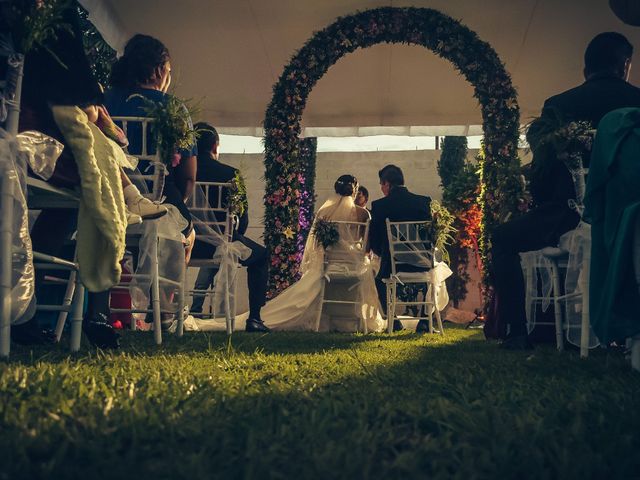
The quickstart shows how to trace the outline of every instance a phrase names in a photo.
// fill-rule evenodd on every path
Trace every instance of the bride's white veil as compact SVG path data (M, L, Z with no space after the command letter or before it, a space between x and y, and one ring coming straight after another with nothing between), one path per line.
M318 210L308 237L306 243L301 265L301 271L303 274L312 269L319 268L323 265L325 251L323 247L316 237L315 232L315 228L316 224L319 219L336 222L357 222L362 220L362 211L367 211L355 205L353 196L343 196L336 193L322 205ZM340 248L345 253L353 249L349 247L361 242L361 249L363 249L366 239L362 238L364 233L363 229L354 229L344 225L338 225L339 240L337 245L333 247L334 251ZM361 256L363 252L361 251L353 251L353 255Z

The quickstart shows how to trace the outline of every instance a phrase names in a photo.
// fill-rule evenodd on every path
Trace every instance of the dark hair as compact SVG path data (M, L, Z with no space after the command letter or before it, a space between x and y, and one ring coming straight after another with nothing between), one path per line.
M404 178L402 170L398 167L392 164L384 167L378 172L380 182L388 182L392 186L399 186L404 185Z
M614 74L619 77L623 77L625 62L631 58L633 53L633 47L629 42L626 37L619 33L615 32L605 32L599 34L591 40L585 52L584 58L585 62L585 66L584 70L585 76L602 73Z
M335 181L334 188L336 193L342 196L351 196L354 192L357 184L357 180L354 176L350 175L342 175Z
M215 145L219 143L219 135L214 127L204 122L199 122L194 125L195 130L199 131L199 135L197 141L197 147L199 156L203 155L206 156L210 153Z
M156 69L163 66L170 58L169 52L166 46L161 42L155 38L147 35L139 34L135 34L127 43L124 50L124 54L116 61L112 67L110 78L111 85L115 87L132 88L148 83L153 79Z
M359 186L358 191L359 192L363 194L368 201L369 195L369 193L367 188L363 186Z

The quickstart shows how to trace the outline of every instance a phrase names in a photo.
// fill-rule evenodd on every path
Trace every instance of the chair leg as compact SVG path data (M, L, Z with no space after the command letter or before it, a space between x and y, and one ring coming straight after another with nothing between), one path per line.
M180 285L178 289L177 316L177 324L176 333L178 337L182 337L184 332L184 314L185 294L186 272L187 267L185 262L182 269L180 279Z
M326 280L323 276L320 281L321 281L321 289L319 299L320 297L320 303L317 314L315 325L315 332L319 331L322 315L324 304L324 297L326 284Z
M554 308L555 325L557 350L561 352L564 350L563 326L561 306L559 296L561 295L560 290L559 270L558 263L553 259L551 263L552 279L552 293Z
M160 302L159 279L158 243L157 237L153 244L153 248L151 253L152 269L151 288L152 286L152 308L153 314L154 336L155 343L159 346L162 342L161 321L161 307Z
M233 333L233 326L232 324L233 320L231 317L231 307L230 294L229 290L231 287L229 284L229 277L227 273L226 288L224 294L224 303L226 324L227 334L230 335Z
M13 219L14 173L5 170L2 179L0 205L2 214L0 230L0 262L1 266L0 277L0 357L8 357L10 352L10 336L12 304L11 294L12 286L12 255Z
M432 286L434 294L433 296L434 312L437 322L438 328L440 332L440 335L444 336L444 330L440 311L438 309L437 305L436 290L436 286L434 285Z
M580 284L581 290L582 307L581 330L580 357L584 358L588 357L590 334L590 321L589 298L589 286L590 264L590 256L587 256L583 261L583 265L581 275L581 280Z
M59 342L61 338L62 334L69 312L67 308L71 306L73 301L76 284L76 280L77 272L74 270L70 271L62 306L66 309L65 310L61 310L58 316L55 332L56 337L56 341Z
M360 307L360 311L359 313L360 315L361 329L364 334L368 334L368 329L367 320L369 314L370 316L371 309L369 308L367 309L368 311L367 315L363 314L362 307L362 303L358 306Z
M82 329L83 317L84 297L85 289L78 276L76 277L75 291L72 310L71 325L71 330L70 349L72 352L76 352L80 349Z
M230 301L231 315L231 331L234 332L235 330L236 305L237 282L237 276L231 286L231 297Z
M632 369L640 372L640 336L637 336L631 339L631 365Z
M393 289L392 282L388 282L386 285L387 308L388 332L390 335L393 331L394 311L392 308L392 303Z

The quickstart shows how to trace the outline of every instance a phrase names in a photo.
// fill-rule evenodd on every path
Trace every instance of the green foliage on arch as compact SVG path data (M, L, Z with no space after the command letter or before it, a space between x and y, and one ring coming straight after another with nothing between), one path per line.
M358 49L384 43L421 45L450 62L474 87L474 94L480 105L483 121L485 153L482 176L483 186L480 199L483 215L483 244L487 250L487 234L493 226L517 212L522 193L517 152L519 132L519 111L515 91L500 59L492 47L464 25L441 12L432 9L383 7L339 18L325 29L315 33L293 57L274 86L272 100L267 109L264 122L265 136L265 244L271 253L270 284L271 293L279 293L296 279L301 252L297 240L300 230L300 196L305 182L299 159L299 138L302 115L309 95L317 81L343 56Z

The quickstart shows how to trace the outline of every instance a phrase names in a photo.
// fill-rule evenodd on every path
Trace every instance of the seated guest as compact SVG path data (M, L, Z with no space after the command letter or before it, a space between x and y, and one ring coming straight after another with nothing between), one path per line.
M604 116L598 127L598 131L593 148L585 198L585 217L591 224L592 251L589 287L590 319L594 332L602 343L621 342L640 333L640 317L638 313L640 302L639 282L640 273L640 165L638 158L640 151L640 138L636 133L640 127L640 108L628 108L615 110Z
M165 102L169 98L167 92L171 82L171 63L168 49L158 40L149 36L138 34L131 38L125 46L124 53L113 66L110 79L112 88L105 93L105 105L112 116L145 116L144 103L143 99L131 95L138 95L155 102ZM178 165L167 166L168 171L163 192L167 203L175 206L188 224L182 232L186 239L185 255L188 260L195 236L189 211L184 202L192 195L196 176L196 145L190 149L181 151ZM129 143L128 152L134 156L142 151L142 133L139 125L129 125L128 137ZM125 188L125 196L138 194L136 187L132 185ZM148 149L152 154L155 150L155 145L151 144Z
M269 257L267 249L245 236L248 225L248 204L245 197L242 201L243 205L243 210L239 220L237 229L233 234L233 241L239 241L251 250L251 254L246 260L242 260L241 264L247 267L247 276L249 296L249 318L246 323L246 330L250 332L265 332L270 330L264 325L261 316L261 309L265 303L268 278L268 263ZM197 123L196 128L201 132L198 141L198 181L207 182L227 183L234 180L239 174L238 170L219 161L219 137L215 128L205 123ZM210 268L201 268L195 283L195 290L209 290L217 270ZM216 250L216 246L196 240L194 255L198 258L212 258ZM204 296L195 296L190 311L197 314L201 313L204 300ZM210 201L215 202L216 195L212 195Z
M346 174L339 176L334 184L335 193L318 209L307 239L300 268L301 277L268 302L262 310L264 322L271 328L281 331L330 331L353 332L358 331L361 325L366 325L368 330L381 331L384 324L379 308L373 273L367 267L369 263L363 247L365 228L361 225L353 225L354 222L365 223L370 219L369 212L354 204L358 183L354 176ZM340 223L336 225L337 237L332 245L325 248L323 237L316 229L323 222L347 222L352 224ZM346 274L330 282L323 279L328 269L334 267ZM244 316L239 316L235 321L242 321Z
M544 148L534 149L531 173L531 191L533 198L534 208L522 216L496 227L492 233L492 245L493 279L496 297L497 315L484 326L487 337L505 338L502 348L521 350L533 348L527 336L525 306L525 289L519 254L557 245L561 235L575 228L579 221L579 215L569 207L568 200L575 198L574 186L567 168L556 156L554 152ZM589 121L595 126L606 113L622 107L640 107L640 90L627 82L631 63L633 48L626 38L618 33L608 32L597 35L589 44L585 53L584 84L550 98L545 102L540 119L532 123L527 135L529 142L535 147L534 139L546 128L550 120L559 117L562 122L577 121Z
M46 44L36 46L26 54L21 102L20 130L39 130L61 141L66 146L57 164L51 183L61 186L80 186L84 204L84 222L79 225L78 244L78 259L83 280L89 292L88 307L83 328L92 343L102 348L118 347L118 335L107 322L109 290L119 275L119 250L124 248L124 231L125 213L122 195L122 183L129 180L120 171L114 153L121 153L117 146L109 144L109 140L90 124L97 121L103 92L93 75L83 49L81 32L76 4L69 1L62 13L63 20L55 32L46 39ZM34 250L61 257L64 243L78 226L77 211L61 209L44 209L34 224L31 233ZM12 336L15 341L23 343L40 343L51 340L50 336L38 329L35 319L12 329ZM18 6L33 15L43 2L22 1ZM15 18L12 24L14 39L19 44L22 18ZM41 298L45 296L42 286L43 274L39 272L36 278L36 294ZM139 195L133 203L144 208L145 202ZM95 247L103 252L98 257L90 250ZM158 206L151 204L154 216L159 212ZM83 238L97 243L85 246ZM99 181L102 186L99 196L96 188ZM85 144L91 144L93 148L84 148ZM82 164L77 164L79 153ZM93 176L89 171L100 173Z
M365 208L369 198L369 193L366 187L362 186L359 186L358 189L357 195L355 199L355 204L360 207Z
M376 286L383 311L387 313L386 286L382 280L390 277L391 271L391 260L387 233L386 220L395 221L426 221L431 220L430 201L429 197L413 194L404 185L404 176L402 170L394 165L388 165L379 171L380 185L384 198L372 202L369 242L371 250L381 258L381 266L376 278ZM415 331L423 333L429 331L428 321L420 320ZM393 327L394 331L403 330L403 325L399 320L395 320Z

